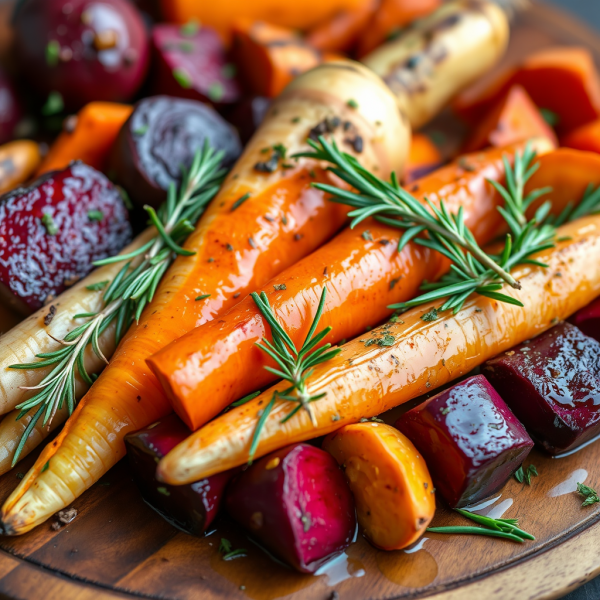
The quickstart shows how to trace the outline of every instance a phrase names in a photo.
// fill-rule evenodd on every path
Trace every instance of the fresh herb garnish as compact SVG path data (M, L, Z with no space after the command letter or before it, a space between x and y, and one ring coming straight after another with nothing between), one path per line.
M64 103L62 95L56 91L51 91L44 105L41 110L43 116L52 116L62 112L64 108Z
M558 114L546 108L540 108L539 111L541 115L546 122L549 126L554 127L559 124L560 118Z
M93 380L84 367L84 357L87 346L91 344L94 352L102 361L108 362L99 346L99 337L116 320L115 336L117 343L134 320L138 320L144 308L152 299L163 276L177 255L194 254L180 246L190 233L208 203L216 195L226 171L220 167L224 152L215 152L206 142L203 149L197 153L177 192L174 183L169 189L166 202L156 211L150 207L145 207L157 231L154 237L135 251L95 262L96 266L122 262L126 263L104 291L102 309L96 313L75 314L74 319L88 319L85 323L74 328L63 338L61 349L36 355L37 362L11 365L10 368L26 370L53 367L38 385L24 389L36 390L35 395L18 405L20 419L33 409L38 408L23 433L11 464L16 464L29 435L42 415L44 427L65 404L71 415L75 405L75 377L77 372L87 385L92 385ZM99 284L92 284L91 289L101 289Z
M193 37L199 31L200 27L199 23L195 20L191 20L184 24L180 28L180 34L185 37Z
M90 291L99 291L103 289L108 285L109 281L110 280L105 280L86 286L86 289Z
M222 555L222 560L230 560L238 557L247 556L247 551L244 549L240 549L234 550L230 541L224 538L221 538L219 546L219 551Z
M419 318L425 322L432 322L438 319L439 317L438 311L434 306L431 310L424 314Z
M277 368L266 366L264 368L278 377L290 383L289 387L281 391L275 391L270 401L261 413L253 435L249 456L249 463L251 463L257 448L261 432L277 398L297 404L281 421L282 424L292 418L299 410L304 409L308 414L312 422L316 427L316 418L312 410L311 404L325 396L326 392L315 394L310 393L307 382L316 366L330 360L342 350L338 348L331 349L331 344L328 343L315 350L331 330L330 325L317 334L315 333L324 308L327 289L324 287L315 316L301 349L299 351L292 340L277 320L265 293L258 294L254 291L251 296L271 329L272 342L265 339L255 344L275 361Z
M212 295L210 294L202 294L204 295L200 295L194 299L196 300L194 301L200 301L208 298Z
M89 210L87 214L89 220L92 221L98 222L102 221L104 217L104 213L102 211L98 210Z
M215 81L210 84L208 88L207 93L208 97L211 101L216 102L220 101L223 97L225 92L224 88L221 82Z
M283 291L287 289L286 284L275 284L274 286L273 284L274 289L278 291Z
M60 43L56 40L51 40L46 47L46 61L49 67L54 67L59 64L60 52Z
M349 99L346 103L350 108L356 109L360 106L359 105L357 101L353 99Z
M460 509L453 509L463 516L483 526L484 527L458 526L430 527L427 531L433 533L482 535L501 538L516 542L522 543L526 540L535 540L534 536L518 528L518 519L495 519Z
M581 483L577 483L577 493L585 498L584 502L582 503L582 507L586 507L592 505L596 503L600 503L600 498L597 492L593 489Z
M172 72L173 76L177 82L182 88L187 89L191 88L193 84L192 80L188 73L184 69L180 68L175 68Z
M251 197L251 193L246 193L233 203L231 210L233 212L247 200Z
M525 470L522 465L515 471L514 476L516 480L520 483L525 483L530 486L531 484L531 476L538 476L539 474L534 464L530 464Z
M55 236L58 232L58 228L51 214L45 212L41 218L41 221L46 230L48 235Z

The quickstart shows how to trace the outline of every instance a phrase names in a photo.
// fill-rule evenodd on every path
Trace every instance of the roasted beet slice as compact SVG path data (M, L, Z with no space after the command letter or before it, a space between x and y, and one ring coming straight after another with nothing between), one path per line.
M269 551L301 572L311 573L317 570L319 566L340 553L351 543L356 530L355 510L352 495L343 474L332 456L320 449L306 444L295 444L264 457L254 464L232 481L226 494L226 507L230 515L260 541Z
M225 152L224 164L230 164L241 154L241 146L238 135L232 127L210 107L198 101L161 96L155 96L140 101L120 132L110 157L110 169L116 179L129 193L134 201L141 206L148 204L157 207L166 199L166 191L171 183L181 181L181 167L189 167L195 154L208 140L212 147Z
M463 381L431 398L402 416L395 426L411 440L424 457L436 488L451 507L462 507L478 501L490 495L502 487L527 456L534 445L525 429L484 376L478 375Z
M127 435L125 441L129 461L133 476L146 502L172 524L193 535L202 535L217 515L225 487L232 475L231 471L212 476L192 484L181 486L172 486L159 483L155 477L156 465L161 458L191 433L184 424L175 414L171 414L160 421L146 428Z
M223 43L216 31L208 27L194 27L192 23L182 26L167 24L158 24L153 28L151 41L155 67L152 74L152 84L154 93L174 96L209 102L215 105L227 105L236 102L241 94L240 87L235 76L235 66L228 61Z
M45 97L52 91L60 92L67 108L76 110L88 102L96 100L122 102L131 99L144 80L149 62L149 39L142 17L134 6L126 0L23 0L17 4L13 21L15 33L15 57L19 64L20 70L34 89Z
M16 127L24 116L14 87L5 72L0 68L0 144L3 144L14 139Z
M36 310L93 269L93 261L117 254L131 240L131 230L126 207L118 190L103 174L84 164L76 162L63 170L51 172L34 182L31 187L17 189L0 197L0 289L6 302L25 313Z
M552 454L571 450L600 433L600 343L584 334L576 327L567 323L563 323L484 364L484 372L489 380L527 429L533 439Z
M598 341L600 341L600 298L598 298L585 307L580 310L569 319L569 322L578 327L584 334L593 338Z

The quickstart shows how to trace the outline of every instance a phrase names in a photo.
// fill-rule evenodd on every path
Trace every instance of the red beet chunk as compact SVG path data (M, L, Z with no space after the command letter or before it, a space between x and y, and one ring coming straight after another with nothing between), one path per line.
M10 141L16 137L15 130L18 124L24 116L14 87L6 74L0 68L0 145Z
M176 526L192 535L201 535L210 525L217 515L225 487L231 476L231 471L212 476L192 484L181 486L171 486L158 482L155 477L156 465L161 458L191 433L177 415L173 414L146 428L127 435L125 441L129 461L133 476L146 502L163 517Z
M206 139L214 149L224 151L224 165L231 165L241 153L241 145L237 133L213 108L198 101L162 96L154 96L140 101L120 132L110 157L110 169L114 172L117 182L126 189L135 203L141 206L148 204L157 207L166 199L167 191L171 183L180 184L182 167L189 168L196 152L202 149Z
M260 96L244 98L231 112L226 118L238 131L243 144L246 144L254 134L264 119L271 105L272 100L268 98Z
M584 334L593 338L598 341L600 341L600 298L598 298L585 307L580 310L569 319L569 322L578 327Z
M58 91L62 96L66 107L74 111L93 100L121 102L130 100L144 81L149 62L149 39L142 17L134 6L126 0L24 0L17 4L13 21L15 33L15 57L19 63L20 69L32 87L45 97L52 91Z
M36 310L93 269L93 261L117 254L131 239L131 229L126 208L118 190L103 174L82 163L73 163L66 169L49 173L33 183L31 187L17 189L0 197L0 289L5 299L13 306L24 312Z
M530 452L533 442L522 425L483 375L476 375L440 393L403 415L396 423L396 427L409 438L423 455L430 471L435 487L452 508L461 507L481 500L501 488Z
M306 444L296 444L280 450L262 458L233 480L226 494L226 507L230 515L257 538L269 551L301 572L312 573L324 563L342 552L352 541L356 528L355 510L352 495L341 471L334 459L327 452Z
M485 364L484 371L489 380L527 429L533 439L544 447L551 455L572 449L600 433L600 343L584 334L576 327L567 323L563 323L533 339L518 346Z
M155 93L182 97L220 105L232 104L238 100L241 94L240 87L235 77L235 66L228 62L224 46L216 31L208 27L195 27L191 24L180 26L169 24L158 24L152 30L152 44L155 66L153 73L153 88Z

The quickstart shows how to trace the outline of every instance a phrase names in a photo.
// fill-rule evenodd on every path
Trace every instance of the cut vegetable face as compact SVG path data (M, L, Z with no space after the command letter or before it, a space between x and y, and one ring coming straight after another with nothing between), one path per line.
M535 441L553 455L573 449L600 433L600 366L598 359L600 352L600 343L586 336L572 324L564 323L514 348L508 352L486 363L483 370L486 376L525 426Z
M236 160L241 152L241 145L237 134L231 126L210 107L197 101L173 98L166 96L155 96L140 101L129 118L121 129L110 158L110 168L115 173L116 179L129 193L133 201L142 206L149 204L157 208L166 198L169 186L181 182L181 167L189 168L195 154L207 142L216 150L222 150L226 153L222 163L228 167Z
M181 529L194 535L201 535L210 525L216 516L219 509L226 485L232 474L224 473L193 483L188 486L166 486L155 479L156 463L178 443L187 437L190 432L174 414L142 430L126 435L125 441L129 461L134 478L146 502L166 519Z
M573 315L568 321L575 326L586 335L600 342L600 297L589 304L589 305L583 308Z
M355 498L359 525L370 542L377 547L386 550L402 549L416 541L425 531L435 513L435 491L425 460L408 438L392 427L382 423L371 422L344 426L323 441L323 448L331 454L342 468Z
M116 254L132 239L127 210L119 191L99 171L80 163L75 163L62 171L51 173L35 182L31 187L8 193L0 199L0 237L3 241L0 247L0 282L4 301L21 312L28 313L39 308L92 270L94 261Z
M231 516L270 551L300 572L313 573L323 564L341 553L353 540L356 530L354 502L343 474L331 456L322 450L306 444L296 444L265 457L248 468L231 483L226 494L226 508Z
M40 146L35 142L27 140L20 140L11 142L0 146L0 194L3 194L24 183L33 175L38 167L41 160Z
M461 507L475 503L500 489L525 459L533 447L533 441L502 399L482 375L476 375L431 398L402 416L396 423L396 427L408 437L422 453L430 469L435 487L452 508Z

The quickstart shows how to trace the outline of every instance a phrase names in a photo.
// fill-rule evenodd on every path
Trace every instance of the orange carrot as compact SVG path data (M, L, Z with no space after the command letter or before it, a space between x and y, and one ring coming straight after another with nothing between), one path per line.
M0 146L0 194L7 192L20 185L25 183L34 174L42 159L39 145L33 141L25 140L17 140Z
M308 0L302 3L286 2L279 0L223 0L216 2L193 0L160 0L161 10L166 20L183 24L191 20L196 20L200 23L215 28L225 39L229 39L233 22L240 18L246 18L252 21L265 21L273 24L298 30L306 30L331 17L341 10L347 10L354 11L368 4L370 0Z
M320 23L309 31L306 38L308 44L319 50L332 52L348 51L352 48L360 34L371 20L378 6L378 0L369 0L369 2L354 10L342 9L324 22Z
M65 123L65 130L60 134L51 147L47 156L38 169L37 175L50 171L65 168L72 160L80 160L99 170L104 170L108 154L121 128L134 109L130 106L121 104L104 102L92 102L82 108L76 116L68 119Z
M416 244L407 245L401 253L397 252L400 230L369 220L353 230L347 229L326 245L280 274L263 288L294 343L301 345L312 323L324 286L329 292L321 319L322 326L333 326L325 342L335 343L358 335L371 325L380 322L391 314L388 305L409 300L417 294L423 281L435 279L448 266L441 254L429 251ZM195 329L150 358L148 363L160 381L178 415L193 430L203 425L234 401L257 389L272 383L278 378L262 367L275 366L255 344L268 335L269 326L253 301L249 296L219 319ZM466 157L422 179L409 188L422 202L426 198L437 204L443 199L450 211L456 212L462 205L467 223L480 243L488 242L498 231L502 221L497 209L502 199L487 179L502 181L504 176L503 155L512 162L517 146Z
M561 145L578 150L600 153L600 118L576 129L563 138L561 140Z
M276 147L290 155L305 147L307 131L333 113L351 122L353 130L366 141L359 156L362 163L387 173L402 165L409 134L400 120L395 100L381 80L357 63L345 62L324 65L296 79L274 105L187 242L185 247L196 252L193 256L178 258L165 276L152 302L121 343L109 365L82 400L58 437L48 446L5 507L3 530L14 534L30 529L83 492L125 454L123 439L126 433L148 425L171 410L158 382L146 365L146 358L196 326L215 318L237 302L239 296L255 289L329 239L344 222L346 209L327 200L324 194L310 187L311 182L330 178L312 161L304 159L285 169L276 158L275 172L266 173L254 167L270 158L263 149ZM38 479L53 480L52 493L31 501L26 499L40 489ZM348 106L346 101L351 90L359 104L358 108ZM346 133L339 127L336 136L341 145ZM374 121L384 124L379 135Z
M298 75L314 67L323 61L320 51L306 43L295 31L261 22L239 20L234 24L232 49L238 72L249 89L259 96L272 97L278 96L288 83Z
M443 158L439 149L427 135L420 133L412 134L410 151L405 170L404 183L408 184L438 168L443 163Z
M576 47L555 47L541 50L527 57L521 65L506 71L484 90L476 89L468 90L458 97L454 105L456 112L472 124L479 121L511 86L520 85L524 88L538 107L551 111L558 120L556 126L562 134L600 117L600 80L591 55L587 49Z
M364 56L378 47L397 31L405 27L413 21L435 11L441 4L441 0L383 0L370 21L364 28L358 47L358 56Z
M538 136L547 138L556 147L558 143L555 133L545 120L525 90L521 86L517 85L510 88L506 95L502 97L476 128L465 145L465 152L473 152L490 146L499 147Z
M421 318L440 305L439 301L407 311L396 321L374 330L344 345L338 355L316 367L308 382L310 394L327 394L312 404L314 425L306 411L299 411L283 425L281 421L295 404L276 398L272 409L264 419L255 455L260 457L286 445L329 434L343 426L374 416L428 392L467 373L485 361L514 346L543 332L587 304L600 294L600 216L596 215L572 222L558 229L559 241L556 247L538 253L535 258L549 266L523 265L513 270L513 275L522 285L521 291L506 287L502 291L522 302L523 308L476 295L471 297L457 314L447 310L434 320ZM157 474L160 480L174 485L185 484L245 463L260 416L276 390L282 392L290 384L283 382L264 392L256 398L224 414L197 431L176 447L159 462ZM365 344L364 339L380 338L395 339L392 345ZM563 277L555 277L558 270Z

